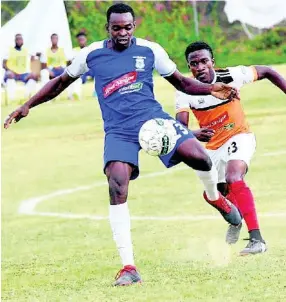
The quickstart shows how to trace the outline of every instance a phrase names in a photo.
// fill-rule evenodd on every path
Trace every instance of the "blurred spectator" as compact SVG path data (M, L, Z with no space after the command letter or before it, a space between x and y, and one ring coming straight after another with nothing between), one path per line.
M75 100L76 99L81 99L81 84L85 84L86 83L88 78L94 79L93 71L89 70L79 78L79 79L69 86L68 93L69 99ZM78 44L78 46L73 49L75 57L78 54L81 49L87 46L87 38L85 32L79 32L76 36Z
M26 98L30 97L32 93L36 88L36 84L37 76L31 72L31 61L34 60L34 56L30 54L27 48L23 47L23 38L21 34L15 34L15 46L9 48L8 52L3 56L3 67L5 71L4 76L4 81L6 85L7 91L7 95L9 100L14 100L16 92L16 81L19 81L25 83L25 96Z
M68 64L68 59L66 54L63 48L58 47L58 35L55 33L51 35L51 40L52 46L45 51L45 52L41 54L40 59L40 60L42 64L41 76L41 80L43 84L47 83L49 80L54 78L58 76L63 73L65 68Z
M87 46L87 41L86 34L83 32L81 32L76 35L77 41L79 46L74 48L74 55L76 55L80 50L81 49ZM82 82L84 85L86 82L88 77L91 77L89 78L94 79L94 76L92 71L90 70L81 76Z

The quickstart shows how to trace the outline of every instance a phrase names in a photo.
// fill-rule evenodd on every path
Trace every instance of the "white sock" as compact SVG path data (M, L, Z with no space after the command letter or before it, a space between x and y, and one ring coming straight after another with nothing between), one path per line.
M213 168L209 171L196 171L205 188L206 196L207 194L208 199L212 201L220 199L219 198L219 193L217 189L218 177L218 173L216 168L213 164L212 167Z
M29 79L25 86L26 86L26 90L25 95L27 97L31 96L34 91L35 93L36 87L36 81L32 79Z
M16 85L16 81L13 79L7 79L6 86L7 84L7 95L9 100L14 100L15 98L16 90L17 86Z
M82 81L80 77L79 79L78 79L74 82L67 88L68 96L69 99L72 99L74 94L78 96L79 99L81 99L81 95Z
M125 203L117 205L110 205L109 211L109 215L110 223L113 234L113 238L115 242L120 255L123 266L128 265L134 265L134 261L133 248L131 237L131 229L130 216L128 206L126 201Z
M49 80L49 71L46 69L42 69L40 72L41 82L43 87Z
M74 83L72 83L72 84L68 86L67 90L68 98L71 99L72 99L72 95L74 90L74 86L73 88Z
M79 97L81 96L82 80L80 77L79 79L77 79L74 83L74 91Z

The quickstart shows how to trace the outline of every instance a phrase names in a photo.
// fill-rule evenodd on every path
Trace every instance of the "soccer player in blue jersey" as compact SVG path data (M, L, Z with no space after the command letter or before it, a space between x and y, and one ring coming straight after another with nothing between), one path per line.
M4 127L8 128L12 121L17 122L28 115L29 109L52 99L60 93L83 74L91 69L95 77L95 86L103 118L105 135L104 160L104 171L108 180L110 199L109 217L114 239L120 255L123 267L118 273L114 285L128 285L142 281L134 263L133 249L130 226L130 217L127 202L129 180L135 179L139 175L138 154L140 147L138 140L138 134L141 127L146 121L155 118L173 119L163 111L161 105L155 100L153 90L153 72L154 68L169 82L177 89L188 94L211 95L221 99L237 97L237 90L222 83L206 84L183 76L177 69L175 63L171 61L167 53L159 44L134 37L133 33L136 26L134 12L130 6L120 3L111 6L107 12L107 23L106 28L109 34L109 39L93 43L87 47L83 48L66 69L64 73L48 82L39 92L23 105L10 114L5 121ZM217 191L217 186L218 177L217 172L205 150L194 137L192 132L179 123L175 123L174 127L181 136L172 152L160 158L164 165L169 168L181 162L196 170L201 170L200 177L205 189L204 196L205 200L217 209L230 224L237 225L241 223L241 218L237 209Z

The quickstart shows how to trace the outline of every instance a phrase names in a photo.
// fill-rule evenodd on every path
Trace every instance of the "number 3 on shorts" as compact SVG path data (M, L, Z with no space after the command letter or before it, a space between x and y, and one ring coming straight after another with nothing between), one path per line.
M189 129L187 129L181 124L177 122L174 122L174 127L179 129L183 135L187 135L189 133L188 130Z
M188 129L181 124L180 123L176 123L174 120L174 127L178 129L179 131L178 135L178 139L181 137L183 136L181 135L185 135L189 134L189 133Z
M232 154L230 153L235 153L238 149L236 142L232 142L231 144L232 145L228 147L228 155Z

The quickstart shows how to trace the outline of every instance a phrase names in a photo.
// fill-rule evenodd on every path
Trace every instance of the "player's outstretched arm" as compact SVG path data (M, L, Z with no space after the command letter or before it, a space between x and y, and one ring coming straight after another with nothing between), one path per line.
M191 95L213 95L213 96L223 100L227 99L238 98L239 100L239 95L237 89L222 83L206 84L200 82L196 80L185 77L176 69L176 65L169 57L166 51L159 44L155 43L151 43L151 48L153 49L155 57L155 69L170 83L178 90Z
M279 88L285 93L286 93L286 81L283 76L271 68L267 66L261 66L257 65L259 66L255 66L256 72L257 70L258 80L267 79L270 81Z
M164 78L171 83L176 89L190 95L212 95L217 98L222 99L226 99L239 98L239 94L237 89L223 83L205 84L193 79L184 76L177 70L171 75Z
M30 108L37 106L54 98L60 94L64 90L73 82L77 79L69 76L65 71L63 74L51 80L44 86L29 100L10 114L9 114L4 123L4 128L7 129L13 121L17 122L28 115Z

